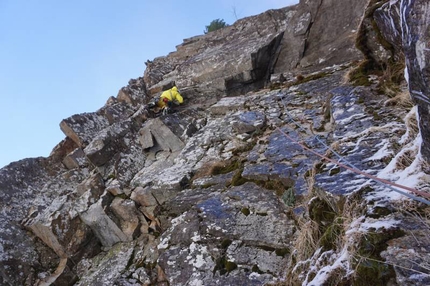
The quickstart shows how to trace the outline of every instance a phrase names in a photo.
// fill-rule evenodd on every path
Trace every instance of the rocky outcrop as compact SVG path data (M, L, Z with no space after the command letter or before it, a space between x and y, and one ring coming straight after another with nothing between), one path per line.
M283 203L277 198L275 194L252 183L247 183L243 185L231 188L222 193L209 190L187 190L176 196L175 200L181 202L186 201L191 208L187 210L182 205L180 209L173 205L168 207L172 213L183 213L172 221L172 225L163 234L158 248L161 253L158 261L170 283L177 285L188 285L198 283L205 285L211 285L215 283L225 285L258 285L272 281L273 277L283 277L291 244L290 238L295 226L285 213ZM267 273L260 276L258 272Z
M423 1L410 1L406 2L400 1L391 1L382 6L377 12L375 19L384 36L392 46L393 50L402 57L404 57L407 70L406 77L408 81L410 94L417 105L420 118L420 128L423 140L422 147L422 154L428 161L430 158L430 148L429 119L429 111L428 107L430 102L429 77L428 66L429 68L429 39L428 24L430 20L430 10L427 2Z
M426 159L430 161L430 130L429 126L430 114L429 106L430 102L429 76L430 56L430 36L428 28L428 24L430 21L430 8L427 2L423 1L415 1L408 3L402 3L401 7L402 19L402 31L404 31L402 35L403 50L405 54L408 73L408 78L409 88L412 98L416 101L420 118L420 128L423 140L421 152Z
M363 56L355 46L355 42L358 32L358 28L364 15L364 10L369 1L365 0L354 1L345 5L340 5L335 1L329 1L320 0L316 1L301 1L294 12L289 12L290 18L283 36L278 57L274 70L275 74L288 73L294 72L297 68L302 69L307 68L312 71L316 71L324 67L341 64L356 60L361 60Z
M360 0L346 7L332 1L303 1L298 5L276 10L271 10L257 16L242 19L230 26L208 34L187 39L177 47L177 51L147 63L144 77L150 94L158 92L174 83L180 87L186 97L192 98L193 102L200 104L212 104L214 99L218 96L243 94L263 87L269 83L271 77L284 79L294 73L299 73L297 69L309 68L307 72L319 70L321 65L325 67L362 59L362 54L355 47L355 38L368 0Z
M13 163L0 170L0 223L0 285L299 285L429 285L427 201L400 195L397 188L369 179L377 177L428 192L428 131L426 117L427 75L426 42L429 5L419 1L303 1L298 5L243 19L224 29L185 40L172 54L149 61L143 77L132 80L96 112L73 115L59 123L67 138L55 146L49 158L27 159ZM170 114L155 117L144 107L150 97L173 83L179 85L186 103ZM390 81L389 72L405 52L409 88L418 107L409 102L406 83ZM388 81L397 84L388 92L384 92ZM356 173L353 169L362 170L368 177Z
M292 8L286 8L279 10L273 10L255 17L239 20L233 25L204 36L199 36L184 40L184 44L177 46L177 51L166 57L157 58L152 62L147 64L145 72L145 80L148 84L148 90L151 94L160 91L175 82L181 89L186 97L193 98L193 102L201 104L206 101L213 102L217 96L227 94L234 95L263 87L269 75L271 60L278 47L286 24L285 15Z

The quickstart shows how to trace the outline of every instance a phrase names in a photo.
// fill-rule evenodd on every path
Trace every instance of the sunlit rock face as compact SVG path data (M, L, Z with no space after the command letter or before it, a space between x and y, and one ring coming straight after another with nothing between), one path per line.
M257 16L241 19L229 27L203 35L187 39L181 44L177 46L177 50L164 57L160 57L148 62L144 78L150 94L156 93L176 83L187 97L200 104L211 104L216 97L225 95L234 96L263 87L271 77L290 77L306 68L310 71L317 71L324 67L360 60L363 56L355 46L355 38L368 0L351 1L350 5L341 5L335 1L303 1L298 5L276 10L270 10Z
M70 116L59 124L66 138L55 147L48 158L25 159L0 169L0 285L266 285L272 283L279 285L428 285L429 229L423 217L428 210L423 203L417 203L369 177L374 176L427 192L430 179L426 167L429 158L428 137L428 5L423 1L303 1L299 4L240 20L225 29L187 39L172 54L149 61L143 77L133 79L97 111ZM186 101L171 113L157 116L146 109L147 100L174 84L178 85ZM380 89L390 71L388 64L406 58L407 78L416 107L408 101L407 84L403 81L396 86L401 97ZM349 79L358 69L366 81L358 83ZM368 175L357 174L353 169L359 169Z

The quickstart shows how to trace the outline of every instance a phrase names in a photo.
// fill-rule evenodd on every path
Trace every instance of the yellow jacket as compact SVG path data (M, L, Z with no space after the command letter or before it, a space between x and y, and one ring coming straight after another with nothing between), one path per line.
M160 98L158 102L158 106L162 108L166 106L169 102L177 104L182 104L183 102L183 98L178 91L177 87L175 85L174 87L170 89L163 92L160 96ZM167 99L167 103L166 101L165 99Z

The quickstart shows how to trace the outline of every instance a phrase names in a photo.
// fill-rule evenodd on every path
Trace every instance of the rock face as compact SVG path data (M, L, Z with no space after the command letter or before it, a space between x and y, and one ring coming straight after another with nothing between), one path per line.
M429 30L428 25L422 23L429 23L429 19L430 9L426 1L390 1L390 3L386 3L379 9L376 20L385 37L393 46L396 52L404 54L407 71L407 78L409 85L410 94L417 105L420 118L419 124L423 140L421 152L428 162L430 158L429 107L430 100L429 79L429 65L430 61L429 46Z
M423 156L430 161L430 131L429 127L430 112L429 108L430 100L429 80L430 50L429 18L430 8L427 2L423 1L414 1L410 3L402 3L400 10L404 18L404 31L402 38L403 49L405 53L408 76L409 87L411 95L417 104L420 117L420 128L423 139L422 150ZM427 23L423 25L419 23Z
M424 1L386 1L302 0L300 4L240 20L224 29L187 39L172 54L149 61L143 77L131 80L98 111L66 117L59 126L67 137L55 147L48 158L27 159L13 163L0 170L0 285L380 285L426 285L430 283L429 263L428 198L405 197L376 177L428 192L430 152L429 132L428 41L429 5ZM185 105L172 114L154 117L144 108L150 97L176 82L185 98ZM409 85L402 81L404 66ZM354 169L362 170L368 177L356 173ZM408 88L416 106L409 99Z
M271 76L279 77L279 74L291 75L298 68L313 67L314 71L324 67L361 59L362 55L355 47L354 40L367 0L354 1L353 5L342 6L336 1L303 1L298 5L276 10L270 10L260 15L239 20L235 24L203 36L199 36L184 40L184 44L177 46L177 51L148 63L144 78L148 85L148 90L150 94L158 92L175 82L180 87L184 94L198 104L211 104L216 97L226 94L230 96L237 95L261 88L267 84ZM342 13L342 17L336 16Z
M301 1L297 8L288 12L290 17L282 39L279 54L274 70L275 73L283 73L297 69L309 68L314 71L320 70L321 68L356 60L360 60L363 56L355 47L355 40L362 17L364 9L369 1L365 0L352 1L345 5L339 5L339 1L330 1L318 0L316 1Z

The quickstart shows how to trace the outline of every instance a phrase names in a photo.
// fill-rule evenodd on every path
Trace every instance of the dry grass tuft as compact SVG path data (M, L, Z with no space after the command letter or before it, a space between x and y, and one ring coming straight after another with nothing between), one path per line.
M194 175L192 179L193 180L200 178L210 176L217 172L215 171L221 168L224 168L230 163L226 161L211 161L206 163L194 174Z
M319 238L321 235L319 229L319 225L315 222L311 220L302 220L299 224L299 228L300 230L297 238L295 242L293 248L297 251L294 254L297 261L303 261L309 258L317 249L319 245Z
M414 104L410 95L409 91L408 91L404 89L404 90L398 93L393 97L386 101L385 101L384 105L387 106L398 106L405 109L409 109L413 107L415 105Z
M405 119L405 124L408 130L409 134L410 137L415 138L418 133L419 133L419 129L418 122L416 114L417 113L416 109L412 109L408 114Z
M287 271L288 274L285 281L278 285L279 286L301 285L302 275L305 269L309 268L310 259L317 250L318 248L318 240L321 235L319 231L319 226L315 221L302 219L299 223L299 230L298 234L295 238L293 246L294 251L290 257L290 262L287 264L289 265Z

